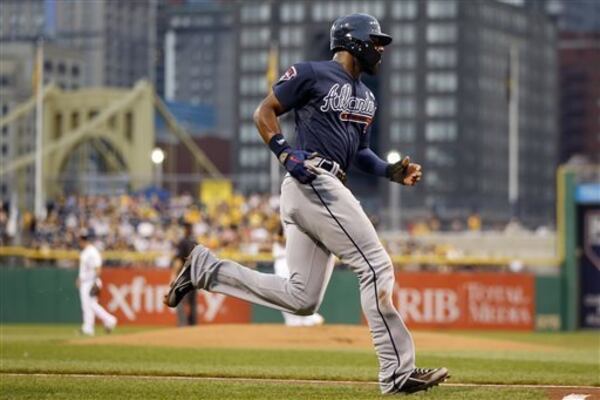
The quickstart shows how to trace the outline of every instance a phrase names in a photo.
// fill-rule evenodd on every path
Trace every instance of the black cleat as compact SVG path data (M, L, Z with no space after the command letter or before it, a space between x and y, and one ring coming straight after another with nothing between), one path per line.
M163 303L169 307L173 308L177 306L186 294L195 289L191 280L191 253L184 263L178 276L171 282L169 291L164 298Z
M449 378L448 371L446 368L427 369L428 368L415 368L415 369L399 391L399 393L411 394L420 391L425 391L441 383Z

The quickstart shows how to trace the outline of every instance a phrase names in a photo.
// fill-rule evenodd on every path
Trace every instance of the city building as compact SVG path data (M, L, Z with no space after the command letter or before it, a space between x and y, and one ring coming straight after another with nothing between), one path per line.
M140 79L154 80L154 67L156 0L138 2L47 0L3 0L0 9L0 109L2 115L6 115L33 94L32 85L36 43L40 37L44 37L44 83L52 82L62 89L70 90L88 86L114 86L131 87ZM34 151L35 139L34 112L14 123L2 128L0 139L1 162L3 166L20 156ZM1 201L15 200L14 194L19 193L19 205L32 209L34 178L33 164L2 179L0 187Z
M0 9L0 38L4 41L10 40L14 41L33 40L48 30L47 23L51 21L46 18L46 6L48 2L43 0L26 1L12 0L4 0Z
M160 18L165 26L159 29L158 45L162 56L157 65L157 91L167 100L211 107L215 111L216 123L214 131L220 136L229 138L233 136L235 106L236 100L234 96L236 58L234 45L233 14L234 2L197 1L179 2L162 4Z
M155 64L157 0L133 1L78 1L56 0L54 29L56 40L72 48L77 49L83 53L87 61L86 84L122 87L132 87L138 80L145 79L154 83Z
M600 62L600 2L595 0L544 0L545 9L556 22L559 32L558 50L559 66L560 101L560 163L574 160L589 162L600 162L600 74L598 66Z
M235 13L238 85L236 91L237 105L236 170L243 178L241 187L246 191L270 189L271 154L260 138L252 120L252 113L268 89L266 74L271 47L276 43L279 50L279 73L297 61L329 59L329 28L336 17L354 12L366 12L378 18L384 30L393 36L395 42L386 50L380 76L365 78L378 100L379 106L372 134L372 146L382 157L393 148L423 164L424 180L416 188L402 189L401 200L404 221L435 214L444 219L463 218L476 211L486 222L505 222L514 214L533 226L553 220L555 167L558 137L556 30L549 17L538 7L528 7L525 1L474 0L334 1L282 1L276 2L242 1ZM518 91L517 127L518 149L518 183L514 205L509 203L509 97L508 84L511 47L518 67L510 79L518 84L512 88ZM383 179L372 180L353 172L350 184L368 210L389 208L388 195L390 184ZM282 126L286 136L294 133L289 117Z
M4 116L9 114L13 109L34 95L36 43L32 41L22 42L3 42L0 47L0 115ZM63 89L76 89L82 86L82 70L85 62L81 54L76 51L51 43L45 43L44 48L43 78L45 85L52 83ZM0 166L5 167L17 157L35 151L35 112L32 111L12 124L2 127L0 131ZM34 185L33 166L31 165L21 171L2 178L0 182L0 201L9 201L13 193L25 193L25 197L19 200L32 205Z
M194 195L198 195L198 184L205 175L201 175L201 171L196 161L186 146L181 142L174 140L170 140L170 137L160 137L157 142L157 146L164 150L165 154L165 160L162 169L163 174L162 185L172 193L189 193ZM208 136L199 136L192 133L192 139L205 153L208 158L215 166L222 175L229 176L232 174L231 165L231 141L218 135Z
M140 79L146 79L153 82L155 73L156 25L157 0L133 1L115 1L27 0L3 0L0 9L0 42L21 41L32 41L43 35L47 40L81 52L86 62L82 71L84 85L131 87Z
M538 0L532 4L543 2L547 13L556 19L559 31L578 32L596 32L600 31L600 3L596 0Z
M600 163L600 67L600 30L595 33L575 32L565 32L560 35L559 53L561 94L560 99L561 118L560 123L561 132L560 161L565 162L576 156L582 156L589 162Z

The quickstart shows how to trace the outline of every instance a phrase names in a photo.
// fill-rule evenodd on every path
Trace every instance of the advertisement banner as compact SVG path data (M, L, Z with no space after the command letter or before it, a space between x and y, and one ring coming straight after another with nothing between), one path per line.
M535 306L534 277L526 274L498 273L457 273L397 272L396 277L396 284L393 297L396 306L409 328L507 329L522 330L532 330L534 326Z
M169 291L170 274L168 270L141 268L120 268L116 269L104 268L101 275L103 287L100 293L99 301L109 312L117 317L121 325L130 324L153 325L176 325L176 317L175 310L163 305L163 296ZM205 291L197 291L197 302L198 324L217 323L249 323L251 318L251 308L249 303L217 293L209 293Z
M596 205L578 205L578 228L580 231L578 237L578 247L582 250L579 260L580 289L579 310L579 317L580 327L600 329L600 206Z
M226 179L205 179L201 182L200 189L200 199L204 205L214 206L224 201L230 200L233 195L233 186L231 181Z

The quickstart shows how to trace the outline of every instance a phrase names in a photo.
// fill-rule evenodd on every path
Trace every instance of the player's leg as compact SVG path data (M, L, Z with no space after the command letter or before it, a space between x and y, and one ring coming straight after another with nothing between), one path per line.
M302 316L296 315L286 312L281 312L284 319L285 325L294 327L301 326L310 326L321 325L324 323L324 319L321 315L317 313L307 316ZM287 266L287 261L282 259L283 260L277 260L274 264L274 270L275 274L284 278L289 278L289 270ZM331 272L333 269L333 257L331 261L332 262L331 266L327 265ZM329 279L327 277L327 282Z
M243 266L231 260L221 260L205 248L197 245L190 255L191 271L191 281L196 288L224 294L279 310L301 315L311 315L319 305L331 274L330 267L330 253L321 245L295 227L286 228L287 238L286 253L290 275L288 279L269 273L263 273Z
M308 274L308 277L315 276L316 278L308 285L314 290L307 295L317 300L314 306L314 313L309 315L291 315L290 326L309 326L320 325L324 323L324 318L316 312L319 308L322 302L334 268L335 258L330 254L328 250L324 252L328 257L324 266L321 262L310 265L310 270L306 271L305 246L300 246L290 245L286 247L286 260L284 264L287 268L289 275L293 276L296 274ZM293 243L314 243L322 247L323 245L316 242L299 228L295 223L289 223L284 225L288 244L292 239ZM314 268L324 268L324 273L322 276L320 271L315 273ZM317 280L321 278L321 283Z
M176 308L177 324L180 328L187 325L186 304L186 298L191 294L195 294L195 292L189 292L182 300L177 306Z
M397 392L415 368L414 345L410 334L393 304L392 297L394 286L394 270L390 259L378 238L375 229L360 205L349 190L331 175L322 174L310 186L296 185L297 190L312 198L310 206L305 203L302 208L310 207L311 211L300 213L298 217L303 219L302 225L335 254L357 274L360 286L361 305L369 325L379 360L380 370L379 378L381 390L386 393Z
M306 233L294 223L289 222L284 224L287 241L286 244L286 264L288 271L290 280L294 282L303 282L304 290L307 296L313 304L313 313L303 316L297 316L303 319L311 317L319 308L322 302L333 271L335 260L334 256L320 243ZM313 255L308 259L307 255Z
M194 291L189 294L188 300L189 306L188 323L191 327L197 324L197 293Z
M81 332L86 335L94 335L94 312L91 305L91 297L90 295L91 283L81 282L79 288L79 293L80 297L83 321L81 329Z
M102 307L98 302L98 298L94 296L90 298L91 309L93 310L93 314L101 320L103 324L106 329L110 330L114 329L117 323L117 319Z
M289 279L289 272L286 261L283 259L279 260L276 260L273 265L275 274L285 279ZM282 311L282 316L284 320L285 325L293 327L301 326L301 321L302 316L295 315L288 312Z
M195 300L196 292L194 291L188 293L184 296L182 300L177 306L176 311L178 327L191 325L191 317L192 309L191 311L193 297Z

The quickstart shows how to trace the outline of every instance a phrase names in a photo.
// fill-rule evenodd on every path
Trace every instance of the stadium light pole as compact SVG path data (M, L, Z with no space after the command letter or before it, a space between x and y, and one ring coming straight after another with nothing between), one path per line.
M151 160L154 165L154 172L155 186L159 189L162 185L162 169L163 163L165 159L165 153L161 148L157 147L152 150L151 155Z
M40 219L45 217L45 209L44 204L45 202L43 190L42 173L43 117L43 90L44 86L43 77L44 70L43 66L44 60L44 40L41 36L37 41L36 55L34 65L34 75L35 85L34 89L36 98L35 127L35 169L34 192L34 210L36 218Z
M389 190L389 194L388 205L390 221L390 227L392 231L396 229L401 230L401 225L400 206L401 202L400 195L400 185L392 181ZM392 164L397 162L401 160L401 153L395 150L392 150L387 153L386 158L387 162Z
M512 43L509 52L509 76L508 89L509 133L508 142L509 146L508 162L509 166L508 170L508 198L510 209L511 217L519 217L519 48L517 43Z

